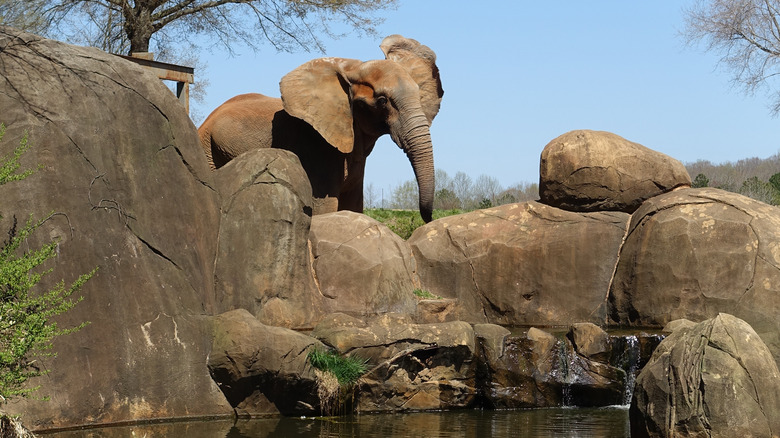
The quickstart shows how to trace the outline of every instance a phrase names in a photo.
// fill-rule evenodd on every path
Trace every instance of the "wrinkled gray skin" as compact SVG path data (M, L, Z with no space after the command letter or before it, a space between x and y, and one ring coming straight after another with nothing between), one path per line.
M363 211L363 182L366 159L380 136L390 134L393 140L408 156L418 181L420 213L426 222L431 221L434 193L434 170L430 123L438 112L443 92L433 51L414 40L395 35L385 38L380 46L387 59L363 62L345 58L319 58L304 64L285 76L280 82L281 100L258 94L247 94L236 96L215 109L198 130L201 142L212 168L219 168L241 153L258 148L280 148L290 150L298 156L310 180L315 200L314 215L339 210Z

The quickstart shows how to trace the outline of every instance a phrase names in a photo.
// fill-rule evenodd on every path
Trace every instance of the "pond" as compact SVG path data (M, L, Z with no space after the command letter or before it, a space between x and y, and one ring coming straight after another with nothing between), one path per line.
M446 438L453 437L483 437L506 438L519 436L533 438L567 437L586 438L630 438L628 415L628 408L621 406L601 408L561 408L495 411L489 410L468 410L445 412L430 412L395 414L366 414L326 418L279 418L230 421L220 420L128 426L62 432L42 435L47 438L185 437L192 438L256 438L287 437L323 438L352 437Z

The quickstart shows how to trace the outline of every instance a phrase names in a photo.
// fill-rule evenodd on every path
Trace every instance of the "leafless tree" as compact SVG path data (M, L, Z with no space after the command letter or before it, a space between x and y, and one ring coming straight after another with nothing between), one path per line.
M772 91L772 81L780 72L779 66L780 60L780 0L700 0L685 12L686 27L684 33L689 42L705 42L708 50L722 54L721 62L733 72L735 84L741 84L748 93L753 93L763 87L768 87L773 97L771 108L772 114L777 115L780 111L780 90Z
M461 208L469 208L468 206L472 204L473 190L473 183L471 177L462 171L458 171L453 178L453 191L461 203Z
M364 188L364 208L377 208L377 191L373 183L368 183Z
M418 208L418 204L419 200L418 195L418 189L416 180L408 180L397 186L393 191L392 198L390 202L390 207L394 209L402 209L409 210Z
M148 52L153 42L157 52L163 52L181 44L191 44L194 36L206 36L229 51L234 43L242 43L254 49L264 40L279 50L290 51L296 48L322 50L321 35L339 36L333 34L329 24L338 21L349 23L358 31L371 32L381 20L374 15L378 10L394 6L396 0L114 0L0 0L0 20L7 22L20 11L41 21L32 30L51 36L62 37L69 41L96 46L113 53ZM24 20L13 20L18 24Z
M35 33L40 33L44 30L45 24L42 16L36 12L45 1L43 0L29 0L25 2L14 0L0 0L0 24L7 25L29 31Z
M494 177L484 174L478 176L475 182L473 190L474 197L478 202L482 202L485 200L489 200L492 206L498 205L498 196L503 190L498 180Z

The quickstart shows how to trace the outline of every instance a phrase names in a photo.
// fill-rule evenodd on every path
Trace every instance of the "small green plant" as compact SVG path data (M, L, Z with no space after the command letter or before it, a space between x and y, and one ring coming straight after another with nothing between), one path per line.
M24 152L26 152L30 147L27 141L27 134L20 141L20 145L16 147L11 155L0 158L0 184L4 184L9 182L21 180L34 173L34 169L29 169L20 173L16 173L16 172L20 166L19 160ZM0 142L5 134L6 127L2 124L0 124Z
M0 404L14 397L28 397L40 387L25 387L25 382L31 378L44 375L48 372L41 363L41 359L56 356L51 350L53 337L76 332L88 323L69 328L61 328L51 319L73 308L82 298L71 299L72 295L93 276L96 270L80 276L68 289L62 280L47 291L41 291L36 286L52 269L40 269L42 264L57 255L57 240L36 249L29 249L28 237L47 220L34 221L32 215L21 229L16 229L15 221L9 233L9 237L0 250ZM3 157L0 166L0 185L13 181L18 181L32 174L32 169L17 174L20 156L29 148L25 136L12 155ZM5 132L5 127L0 123L0 141Z
M345 386L351 386L368 370L367 361L355 357L345 356L341 356L331 351L323 351L315 348L308 353L307 357L312 366L323 371L329 372L335 375L340 385Z
M426 299L439 300L443 298L441 297L436 295L426 290L419 289L415 289L413 292L414 295L422 299Z
M425 224L421 217L419 211L413 210L366 209L364 213L370 217L386 225L392 231L401 237L406 241L416 229ZM433 210L433 217L434 220L444 217L462 213L464 211L457 209L450 210Z

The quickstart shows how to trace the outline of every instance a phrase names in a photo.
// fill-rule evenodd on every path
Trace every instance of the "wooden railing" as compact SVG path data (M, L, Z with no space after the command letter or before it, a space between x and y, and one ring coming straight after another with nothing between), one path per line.
M194 68L161 62L153 61L153 53L134 53L130 56L120 55L116 55L121 57L151 70L162 80L167 80L176 82L176 96L184 106L189 115L189 85L194 83Z

